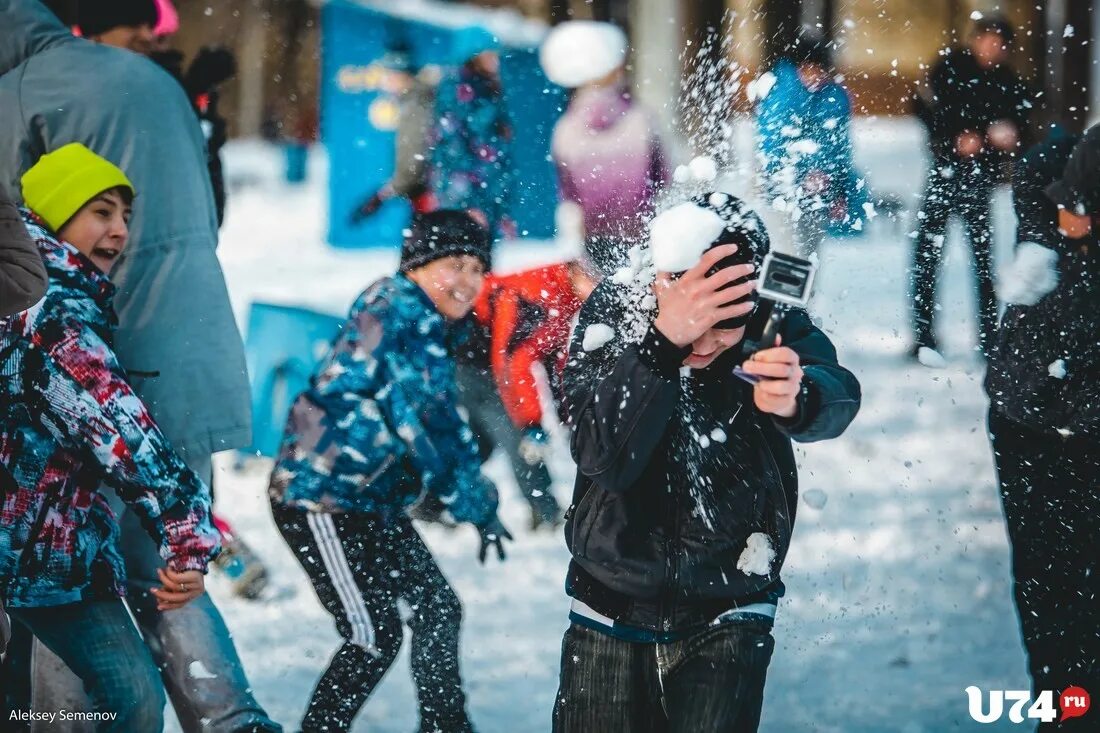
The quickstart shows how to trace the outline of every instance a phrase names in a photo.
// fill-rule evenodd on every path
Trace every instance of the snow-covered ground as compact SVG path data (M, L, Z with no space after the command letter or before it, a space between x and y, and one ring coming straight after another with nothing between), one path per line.
M826 242L814 311L864 385L863 411L842 439L798 449L803 493L794 543L783 574L789 593L781 603L761 729L769 733L804 731L867 733L1010 729L970 722L964 688L1028 689L1028 681L1010 593L1007 544L984 426L983 366L972 352L975 324L969 260L955 232L950 241L939 326L949 363L945 370L929 370L908 361L907 224L895 230L880 217L864 239ZM548 731L567 607L562 583L568 556L560 534L528 533L524 506L502 462L494 459L488 470L502 488L504 519L518 535L506 564L477 565L475 531L425 528L423 532L464 602L463 667L472 718L481 731L515 733ZM241 323L252 300L302 303L338 313L365 285L393 268L396 252L332 252L321 243L324 227L323 156L314 156L311 184L294 189L277 182L278 157L259 144L237 143L228 150L227 173L234 182L220 253ZM234 599L217 577L212 584L260 701L289 729L296 727L315 681L338 641L331 621L272 525L264 496L269 465L257 460L238 473L224 466L218 478L220 507L275 572L270 598L257 604ZM910 121L860 121L855 128L855 150L873 188L900 194L915 207L924 169L920 132ZM355 730L404 733L415 728L415 707L405 655L366 705ZM552 244L508 247L499 260L503 268L554 258ZM995 206L998 250L1010 247L1013 219L1003 192ZM570 465L564 452L554 466L563 502L568 498Z

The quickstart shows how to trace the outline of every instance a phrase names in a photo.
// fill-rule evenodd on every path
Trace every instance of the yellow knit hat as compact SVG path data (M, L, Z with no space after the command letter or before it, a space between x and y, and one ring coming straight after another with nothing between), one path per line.
M54 232L58 232L83 206L100 193L118 187L128 188L134 196L134 187L123 172L116 166L79 143L69 143L41 157L21 178L23 197L26 206L44 220Z

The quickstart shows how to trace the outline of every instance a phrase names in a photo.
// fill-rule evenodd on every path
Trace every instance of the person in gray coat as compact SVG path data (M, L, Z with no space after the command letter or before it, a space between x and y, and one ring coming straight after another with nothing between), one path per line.
M22 112L0 114L0 187L18 201L20 176L43 154L77 141L124 169L141 195L134 201L130 247L110 276L118 286L116 351L136 391L174 447L201 478L211 480L211 453L243 446L250 440L250 397L244 353L216 252L217 224L201 129L179 84L153 62L133 53L74 37L55 15L37 0L0 0L0 110ZM279 730L255 701L222 617L209 599L169 613L159 612L149 590L159 584L155 572L164 563L132 512L125 512L120 520L131 607L162 671L167 690L184 730ZM214 675L191 675L188 667L198 658Z
M0 319L27 309L41 299L45 292L47 280L43 262L34 243L28 235L18 211L12 202L0 190ZM0 613L0 624L4 620Z

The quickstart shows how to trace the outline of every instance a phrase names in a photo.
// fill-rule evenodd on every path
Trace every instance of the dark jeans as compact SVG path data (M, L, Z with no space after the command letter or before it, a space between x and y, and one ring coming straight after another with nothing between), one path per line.
M275 524L309 577L322 604L335 618L338 632L345 638L316 686L301 727L303 731L347 731L364 703L396 658L404 635L397 603L402 598L412 612L407 622L412 632L411 666L420 709L421 730L460 733L471 730L459 670L459 639L461 604L409 519L400 515L391 526L362 513L329 514L308 512L275 504L272 508Z
M984 354L993 345L997 319L997 303L992 276L991 249L991 197L994 184L993 171L974 172L965 164L953 164L940 160L933 162L920 211L913 264L914 323L916 344L933 347L936 343L934 325L937 279L946 243L946 231L950 216L955 215L961 218L974 260L979 314L979 341Z
M560 507L552 491L552 479L544 462L529 465L518 452L522 437L505 410L491 372L469 364L458 364L457 375L461 403L469 414L469 424L478 441L483 461L487 459L495 447L502 447L507 455L517 482L534 515L545 521L555 521L561 513Z
M758 729L766 674L775 643L768 627L750 624L728 624L708 628L684 641L660 644L627 642L573 623L563 639L560 686L553 716L554 733L679 733L752 733Z
M13 619L61 659L80 679L96 713L115 714L113 719L96 723L96 731L148 731L152 733L162 730L165 693L153 659L120 599L79 603L53 607L8 609Z
M1100 535L1100 443L1039 433L992 412L989 423L1011 549L1014 594L1035 692L1051 689L1056 695L1068 686L1079 685L1094 695L1100 690L1100 556L1096 550ZM1096 730L1095 710L1082 718L1069 720L1060 728L1056 723L1040 726L1040 730Z

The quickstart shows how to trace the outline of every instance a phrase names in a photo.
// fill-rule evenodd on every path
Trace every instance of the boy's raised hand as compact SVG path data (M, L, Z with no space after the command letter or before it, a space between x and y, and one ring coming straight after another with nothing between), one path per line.
M675 279L667 272L658 272L653 288L658 302L659 313L654 325L672 343L681 347L689 345L720 321L744 315L753 310L754 302L733 303L752 292L756 286L755 280L726 288L730 284L753 273L756 268L750 264L726 267L708 277L706 273L723 259L737 251L737 244L715 246L707 251L696 265Z
M157 600L157 608L162 611L179 609L205 592L205 575L198 570L174 571L169 568L161 568L157 572L163 587L153 588L151 592Z
M799 355L791 349L780 345L782 339L777 339L775 347L755 352L742 366L744 371L763 378L753 386L755 406L763 412L790 419L794 417L798 408L797 400L801 387L803 376Z

